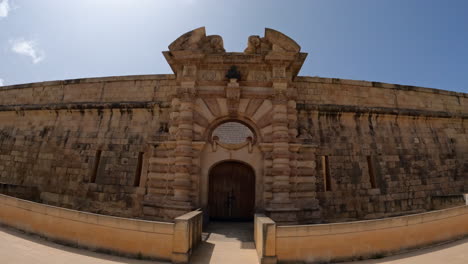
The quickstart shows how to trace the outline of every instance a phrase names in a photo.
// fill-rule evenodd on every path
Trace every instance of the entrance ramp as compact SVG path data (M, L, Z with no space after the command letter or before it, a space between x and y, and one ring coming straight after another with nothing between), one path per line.
M253 239L253 222L210 222L206 229L202 235L202 242L193 252L190 263L197 264L219 263L226 264L258 264L258 258Z

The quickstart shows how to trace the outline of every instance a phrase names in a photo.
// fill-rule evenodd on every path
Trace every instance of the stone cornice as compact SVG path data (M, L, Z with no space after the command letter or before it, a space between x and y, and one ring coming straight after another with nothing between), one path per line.
M314 83L332 84L341 85L346 85L362 87L371 87L388 89L392 89L406 91L412 91L430 93L447 95L454 96L458 96L468 98L468 93L449 91L440 89L424 87L407 85L393 84L391 83L375 82L360 80L356 80L333 78L314 77L306 76L297 76L294 80L294 82L301 83L299 82Z
M168 108L170 107L169 103L160 101L145 101L141 102L113 102L109 103L99 102L89 102L69 103L47 104L33 104L11 105L0 105L0 111L23 111L46 110L76 110L99 109L150 109L156 106L163 108Z
M0 86L0 91L6 90L30 88L41 87L55 86L60 85L79 84L90 83L108 83L112 82L133 81L140 81L175 80L175 74L155 74L153 75L140 75L118 76L99 77L91 78L86 78L72 79L49 81L39 82L20 84L5 86Z

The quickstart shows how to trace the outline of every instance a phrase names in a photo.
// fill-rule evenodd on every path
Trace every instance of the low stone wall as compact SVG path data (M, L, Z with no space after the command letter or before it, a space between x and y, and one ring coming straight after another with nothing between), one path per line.
M202 211L194 211L175 219L175 223L156 222L107 216L72 210L36 203L0 194L0 223L28 232L37 234L65 244L134 257L141 257L171 261L175 263L187 263L192 249L201 239Z
M271 219L262 214L256 214L254 220L254 238L255 244L259 258L259 262L263 264L268 263L277 263L276 254L276 247L275 243L276 231L276 223Z
M268 260L260 263L276 263L270 260L275 257L279 263L308 263L349 260L380 257L406 250L423 247L428 245L460 238L468 235L468 205L453 208L425 213L405 216L374 220L343 223L310 225L276 226L275 236L263 236L263 241L256 237L256 247L261 259L265 256L264 245L257 244L275 244L275 252L269 256ZM261 232L262 226L255 224L255 232Z
M185 214L175 219L174 233L173 242L173 248L172 261L176 263L187 263L191 254L193 249L201 242L203 220L202 217L202 211L196 210Z

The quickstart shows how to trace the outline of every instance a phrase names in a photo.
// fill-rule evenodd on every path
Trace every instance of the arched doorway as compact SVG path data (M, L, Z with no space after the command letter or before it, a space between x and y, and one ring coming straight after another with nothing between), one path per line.
M209 197L208 201L209 205L209 215L211 220L226 220L245 221L252 220L254 215L255 197L255 175L253 169L249 166L243 163L234 161L227 161L215 165L211 170L209 176Z

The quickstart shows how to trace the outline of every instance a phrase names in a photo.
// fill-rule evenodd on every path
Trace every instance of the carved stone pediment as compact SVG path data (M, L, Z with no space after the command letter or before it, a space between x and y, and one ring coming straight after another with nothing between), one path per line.
M179 81L191 81L204 83L201 85L206 85L212 82L219 86L221 81L227 82L231 78L236 78L240 82L250 82L256 85L279 81L285 82L289 81L297 75L307 55L308 54L300 52L300 46L292 39L280 32L272 29L266 28L264 37L256 36L250 36L248 39L248 45L244 52L225 52L223 45L223 39L217 35L211 35L207 36L204 27L200 27L182 35L169 45L169 51L162 52ZM234 65L240 73L240 77L230 77L226 74Z

